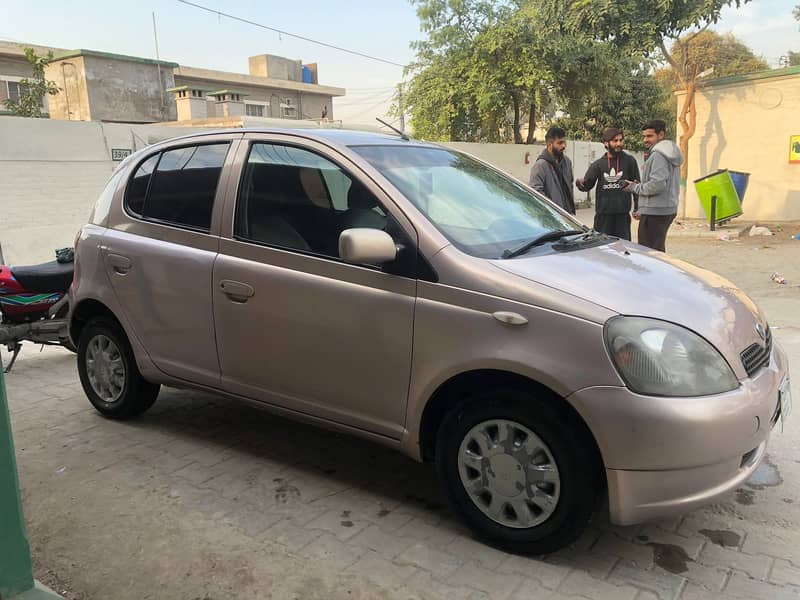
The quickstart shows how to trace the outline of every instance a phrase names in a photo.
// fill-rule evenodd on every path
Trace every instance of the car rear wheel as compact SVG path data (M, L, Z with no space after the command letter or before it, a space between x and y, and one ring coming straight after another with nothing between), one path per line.
M509 551L528 554L546 554L569 544L578 538L590 520L595 504L595 479L597 474L592 472L592 462L579 435L551 404L553 400L541 399L513 388L475 394L448 414L440 427L436 455L437 468L451 505L480 538L493 545Z
M78 346L78 369L81 383L85 393L96 410L108 418L125 419L135 417L150 408L155 401L159 392L160 386L146 381L139 371L127 338L120 326L109 319L99 318L90 321L81 333Z

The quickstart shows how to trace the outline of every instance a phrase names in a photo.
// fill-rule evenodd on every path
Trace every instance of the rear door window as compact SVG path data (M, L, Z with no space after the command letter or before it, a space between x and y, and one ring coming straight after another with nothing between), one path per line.
M142 218L202 231L210 231L213 205L219 179L230 143L222 143L182 147L167 151L152 157L140 165L129 184L126 196L126 203L129 210Z

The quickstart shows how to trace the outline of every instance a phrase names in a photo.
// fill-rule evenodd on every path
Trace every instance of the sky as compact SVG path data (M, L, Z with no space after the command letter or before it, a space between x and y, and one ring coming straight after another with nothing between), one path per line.
M247 73L249 56L267 53L319 64L319 83L347 88L347 96L334 100L334 117L362 123L374 123L375 116L384 116L390 105L395 87L404 78L401 67L363 58L246 24L172 0L138 0L134 2L119 2L44 0L28 3L1 0L3 17L0 21L0 39L71 49L89 49L152 58L156 55L153 27L153 12L156 18L159 58L188 66ZM406 64L414 58L409 43L423 37L414 7L406 0L352 0L337 2L330 0L276 1L270 0L191 0L197 4L261 24L400 64ZM732 32L772 66L778 66L780 57L789 50L800 51L800 24L792 18L792 9L800 0L753 0L740 8L726 8L715 30L722 32Z

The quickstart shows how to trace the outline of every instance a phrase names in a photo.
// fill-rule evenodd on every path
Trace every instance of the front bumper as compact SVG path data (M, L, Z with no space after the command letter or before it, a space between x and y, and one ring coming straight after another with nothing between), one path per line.
M608 484L610 517L612 522L625 525L684 512L714 501L747 480L763 459L769 435L776 422L776 413L780 401L778 391L787 373L785 354L776 342L768 365L751 378L743 381L738 389L724 394L691 398L669 398L641 396L621 387L600 387L581 390L568 398L584 419L595 436L604 461Z

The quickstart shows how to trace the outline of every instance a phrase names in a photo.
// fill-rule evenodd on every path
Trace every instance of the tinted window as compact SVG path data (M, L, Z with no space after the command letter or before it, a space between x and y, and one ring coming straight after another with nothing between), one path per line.
M129 182L126 194L126 204L129 211L137 215L141 215L143 210L144 202L151 176L154 169L158 162L159 155L158 154L149 158L141 164Z
M213 204L219 178L229 145L225 144L218 144L186 147L168 151L162 154L152 181L143 212L145 218L157 220L207 231L210 229Z
M256 143L252 146L242 178L237 206L235 232L240 239L325 255L338 258L338 238L343 230L355 227L387 229L387 215L375 196L362 184L352 178L331 161L309 151L289 146Z

